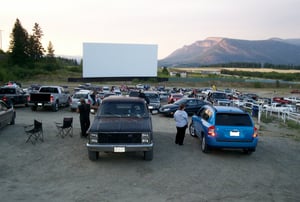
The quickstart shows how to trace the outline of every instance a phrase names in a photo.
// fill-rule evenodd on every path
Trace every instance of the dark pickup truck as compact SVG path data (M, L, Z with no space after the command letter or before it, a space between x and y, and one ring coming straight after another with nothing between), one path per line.
M7 105L11 106L12 105L24 104L26 107L28 104L28 99L29 95L24 92L21 88L13 86L5 86L0 88L0 99L4 101Z

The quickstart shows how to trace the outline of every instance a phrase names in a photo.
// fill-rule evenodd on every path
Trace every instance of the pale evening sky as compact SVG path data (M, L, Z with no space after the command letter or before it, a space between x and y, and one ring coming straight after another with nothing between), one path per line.
M50 40L54 47L56 55L82 56L82 42L117 43L140 44L158 44L158 59L162 59L177 49L208 37L222 37L251 40L262 40L274 37L285 38L300 38L300 0L294 0L25 0L0 0L0 27L2 39L0 43L4 52L8 50L11 32L17 17L21 22L22 26L31 34L34 23L38 23L44 34L42 41L45 50Z

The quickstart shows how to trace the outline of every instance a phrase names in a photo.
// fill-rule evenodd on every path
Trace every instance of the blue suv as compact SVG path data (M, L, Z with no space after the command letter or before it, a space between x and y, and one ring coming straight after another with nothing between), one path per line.
M242 149L245 153L250 154L255 151L258 141L258 135L257 130L251 117L248 113L236 107L218 106L204 105L196 114L192 116L191 122L189 125L189 131L191 136L195 137L199 137L201 140L201 149L204 153L208 152L210 148L229 148Z

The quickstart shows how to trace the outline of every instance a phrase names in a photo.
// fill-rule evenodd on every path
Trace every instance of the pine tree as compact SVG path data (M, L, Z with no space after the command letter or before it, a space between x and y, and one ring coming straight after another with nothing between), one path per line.
M37 61L41 59L43 57L45 50L42 45L41 41L42 35L43 37L43 32L38 23L35 23L34 26L33 30L32 28L33 34L30 36L29 41L29 46L28 46L30 58L35 61Z
M55 54L54 56L54 50L53 45L51 41L49 41L47 49L47 57L50 58L54 58Z
M17 18L12 31L10 38L11 37L10 45L9 50L11 57L13 63L16 64L21 65L27 62L29 57L28 52L28 35L27 31L23 28L19 19L18 20Z

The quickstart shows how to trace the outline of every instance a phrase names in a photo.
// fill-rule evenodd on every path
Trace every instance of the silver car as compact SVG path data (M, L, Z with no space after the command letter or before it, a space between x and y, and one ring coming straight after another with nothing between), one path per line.
M4 101L0 100L0 128L1 128L9 124L12 125L16 124L15 123L16 112L15 111L13 106L8 106Z
M80 99L83 98L84 98L87 104L93 104L94 101L93 100L91 96L91 91L87 90L81 90L77 92L71 97L70 107L71 111L75 111L78 107L80 104Z

